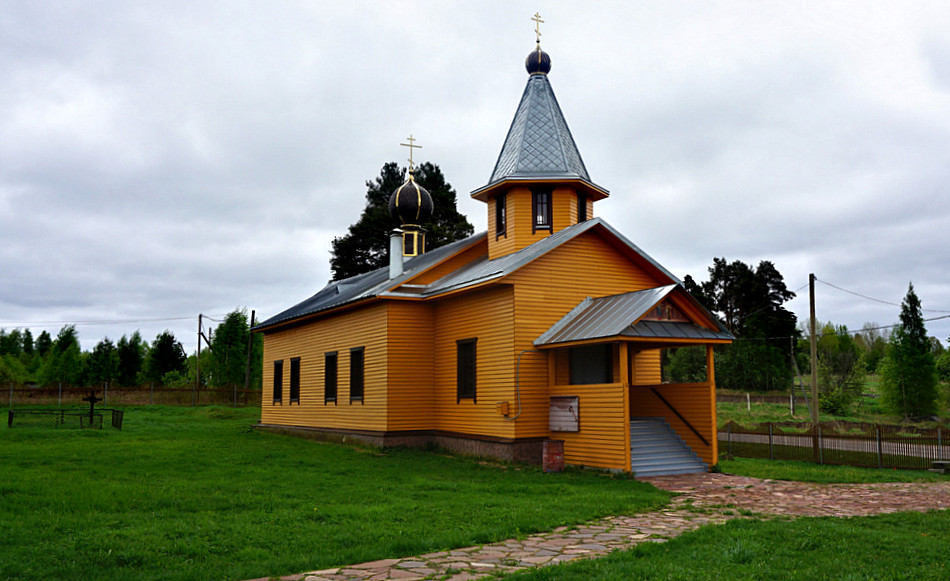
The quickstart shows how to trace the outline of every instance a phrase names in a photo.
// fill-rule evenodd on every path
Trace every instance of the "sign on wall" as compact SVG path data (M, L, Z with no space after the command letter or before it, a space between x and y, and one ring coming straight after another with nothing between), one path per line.
M579 400L578 396L555 396L550 398L549 421L549 431L568 432L579 432Z

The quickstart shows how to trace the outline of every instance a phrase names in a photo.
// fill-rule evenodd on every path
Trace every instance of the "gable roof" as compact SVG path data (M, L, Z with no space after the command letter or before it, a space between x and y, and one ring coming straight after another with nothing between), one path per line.
M681 294L696 305L700 305L680 285L673 284L650 289L597 298L587 297L559 321L534 341L534 345L541 346L622 336L626 337L650 339L684 339L696 341L729 341L735 338L710 314L709 320L717 325L718 330L712 330L691 322L655 321L643 321L639 320L661 302L675 292ZM702 312L709 313L704 308Z
M619 249L632 257L639 258L658 278L667 280L669 284L682 286L680 280L602 219L598 217L562 229L516 252L491 260L485 254L439 279L424 285L405 284L412 278L486 238L488 233L483 232L407 260L403 275L390 280L388 266L340 281L333 281L310 298L266 320L254 328L258 330L305 316L375 297L401 297L428 298L501 279L527 265L569 241L587 232L596 231L613 241Z
M403 275L390 279L388 266L338 281L331 281L317 293L305 300L256 325L254 329L258 330L301 317L380 295L387 289L397 286L455 254L480 242L487 237L487 233L483 232L405 260Z
M579 180L600 195L597 197L606 197L607 191L592 182L549 82L546 74L532 74L529 78L525 89L488 184L471 193L473 197L480 198L479 194L491 189L502 182L516 180Z

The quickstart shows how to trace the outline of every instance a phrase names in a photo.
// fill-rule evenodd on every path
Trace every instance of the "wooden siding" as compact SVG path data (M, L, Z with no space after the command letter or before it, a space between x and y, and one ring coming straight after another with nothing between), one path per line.
M470 247L463 251L458 253L420 274L406 281L405 284L429 284L457 270L463 266L485 255L487 251L487 241L483 241Z
M312 427L363 430L385 430L387 417L386 373L388 350L386 335L387 305L381 303L356 310L321 318L309 323L264 335L264 362L261 423ZM300 404L289 404L289 363L285 363L283 398L282 404L273 405L273 361L278 360L288 361L295 357L300 357ZM350 364L350 348L365 346L364 393L363 402L350 402L349 378ZM338 394L336 403L324 404L324 354L333 351L338 352Z
M715 455L716 432L712 421L714 417L715 398L710 396L711 390L708 383L697 384L665 384L652 386L710 443L705 445L647 386L631 387L631 404L630 416L635 417L664 417L676 432L703 460L711 466L717 462Z
M433 341L433 305L428 303L405 301L391 301L388 306L388 321L390 342L388 352L389 381L387 430L419 430L432 429L434 424Z
M662 382L661 359L661 349L655 349L640 351L636 351L630 348L631 366L631 383L635 385L640 384L658 384Z
M512 290L507 284L436 301L434 308L434 405L435 429L459 433L509 438L514 436L516 423L506 418L496 411L496 404L507 401L512 414L517 412L514 384L516 353L513 342L514 324ZM474 402L470 399L457 400L457 341L476 338L477 397Z
M531 348L534 340L561 318L587 296L597 297L656 287L658 282L632 261L616 251L613 246L595 232L588 232L575 238L509 276L508 280L515 284L515 310L517 322L515 329L515 347L517 351ZM535 437L547 435L548 368L544 356L535 354L523 357L521 369L522 400L526 411L518 422L517 437Z
M561 230L578 222L576 189L566 187L554 187L552 191L552 229L533 231L533 195L528 187L513 187L507 191L507 199L506 203L507 217L506 234L497 237L495 218L495 196L488 200L488 250L490 260L506 255L524 248L553 233ZM588 201L588 216L592 217L592 202Z
M626 471L630 466L628 455L629 445L629 417L626 412L626 390L622 384L559 385L551 386L551 396L578 396L578 415L580 428L578 432L550 432L550 438L564 440L564 458L566 463L570 464Z

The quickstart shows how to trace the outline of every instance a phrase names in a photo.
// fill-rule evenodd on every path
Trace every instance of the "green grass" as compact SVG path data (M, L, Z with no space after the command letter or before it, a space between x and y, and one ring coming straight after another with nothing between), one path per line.
M533 581L649 580L660 579L695 581L712 580L812 581L905 580L923 581L947 579L950 575L950 560L946 555L947 540L950 536L950 511L925 513L904 513L862 518L805 518L794 521L733 521L721 526L707 526L664 543L646 543L631 550L614 553L605 558L543 568L508 576L508 580Z
M234 580L277 575L495 541L613 514L631 513L664 505L669 495L637 481L586 471L546 474L539 469L481 462L421 451L351 448L251 430L259 417L259 408L126 408L123 431L0 427L0 579L191 580Z
M766 479L783 480L820 483L858 483L950 481L950 475L939 474L923 470L901 470L822 465L805 462L740 458L719 461L719 467L723 472L727 473Z

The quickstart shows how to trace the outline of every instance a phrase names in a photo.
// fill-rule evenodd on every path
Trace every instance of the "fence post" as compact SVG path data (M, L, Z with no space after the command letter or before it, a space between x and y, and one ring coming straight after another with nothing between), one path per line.
M769 459L774 460L773 434L773 425L771 422L768 424L769 428Z
M9 387L9 406L12 410L13 406L13 383L11 380Z
M795 399L794 392L793 392L789 394L790 410L790 415L793 416L795 415Z
M150 405L154 404L153 398L154 392L154 384L153 382L149 382L150 390Z
M937 427L937 440L938 450L937 459L942 462L944 459L942 441L942 434L941 427L939 424Z
M58 386L58 406L61 407L62 405L62 383L60 382Z
M104 397L103 401L104 405L108 405L108 382L104 382Z
M817 429L818 433L818 442L819 460L819 464L823 465L823 445L822 432L820 424L819 424Z
M729 457L733 456L732 455L732 451L731 448L732 441L731 437L732 433L731 426L731 422L727 430L727 452Z
M881 426L877 425L876 428L877 452L878 460L878 467L879 469L883 467L882 440L882 433Z
M747 411L751 413L751 400L749 392L747 392L746 395L747 407Z

